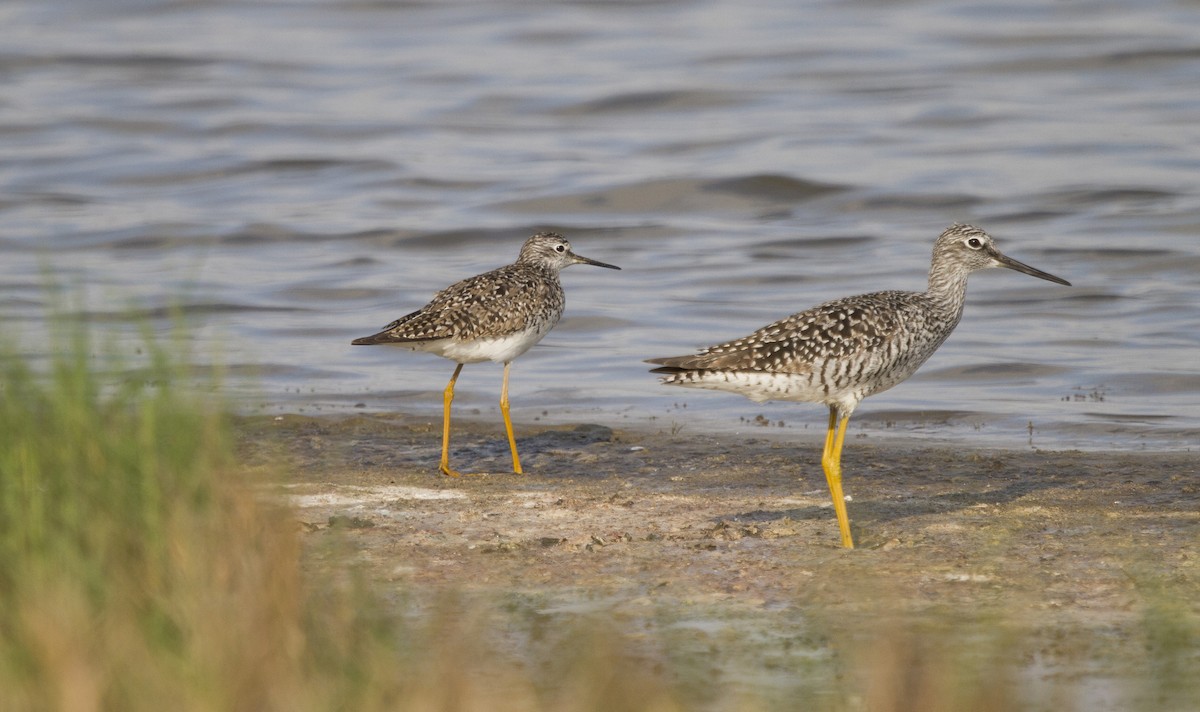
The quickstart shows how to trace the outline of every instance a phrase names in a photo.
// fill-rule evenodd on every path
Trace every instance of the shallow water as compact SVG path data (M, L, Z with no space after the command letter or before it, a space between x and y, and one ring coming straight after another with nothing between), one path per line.
M821 436L826 414L821 406L780 403L761 406L733 395L659 387L640 359L689 352L836 296L883 288L922 289L933 237L954 221L988 228L1009 255L1074 282L1070 289L1004 270L975 275L959 329L913 380L865 402L854 419L855 434L943 438L992 447L1193 449L1200 437L1200 42L1200 7L1192 3L830 3L738 2L421 3L319 0L267 3L118 0L49 3L18 0L4 4L0 110L0 320L28 353L45 353L42 264L86 296L80 315L136 343L126 324L131 306L166 331L170 305L181 303L192 325L196 360L230 365L229 390L248 411L392 410L436 414L451 364L432 356L349 346L453 281L512 261L523 238L540 227L564 231L579 253L624 267L621 273L575 266L563 274L569 310L557 329L513 367L513 418L649 424L691 432L745 429ZM498 416L499 366L466 367L458 391L462 415Z

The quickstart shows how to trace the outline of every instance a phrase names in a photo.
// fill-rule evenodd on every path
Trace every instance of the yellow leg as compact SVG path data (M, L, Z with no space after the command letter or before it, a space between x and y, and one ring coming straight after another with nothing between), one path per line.
M827 480L837 518L843 546L847 548L854 548L841 482L841 454L848 424L849 415L838 422L836 407L830 407L829 423L822 458L822 464Z
M450 417L454 386L464 364L459 363L456 368L449 382L444 391L443 398L444 403L443 434L441 457L439 468L443 474L453 477L458 477L459 473L449 467Z
M513 471L517 474L523 473L519 458L510 416L508 393L508 384L511 362L507 362L504 368L500 406L504 421L509 444L513 460Z

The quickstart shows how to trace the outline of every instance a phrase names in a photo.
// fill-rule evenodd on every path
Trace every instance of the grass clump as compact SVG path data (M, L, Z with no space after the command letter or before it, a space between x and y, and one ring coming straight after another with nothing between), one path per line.
M6 710L160 710L323 709L372 674L374 660L387 661L374 647L389 629L357 613L353 581L332 582L319 594L301 584L299 546L288 516L259 497L235 462L229 422L220 410L183 386L182 360L147 337L138 369L111 368L112 354L100 354L117 378L98 375L92 344L85 331L75 328L47 365L36 370L10 350L3 360L0 389L0 707ZM336 660L312 642L336 638L339 647ZM321 616L310 613L320 597Z

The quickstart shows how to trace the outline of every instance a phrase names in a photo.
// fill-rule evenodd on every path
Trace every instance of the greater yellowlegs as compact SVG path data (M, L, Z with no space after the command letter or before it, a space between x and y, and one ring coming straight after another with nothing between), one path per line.
M618 267L574 254L568 241L561 235L549 231L532 235L524 244L515 263L458 282L437 293L429 304L392 322L377 334L352 340L353 345L393 345L410 350L430 352L456 362L456 367L443 395L443 426L440 471L449 476L459 476L449 465L450 415L454 386L464 364L491 360L504 364L500 404L512 456L514 473L522 472L509 412L508 383L511 362L541 340L557 323L564 311L565 299L559 276L561 269L574 264L586 264L613 269Z
M881 291L831 301L772 323L745 337L702 349L695 355L650 359L648 363L661 365L652 372L665 374L662 383L736 392L758 402L781 400L822 403L829 407L829 421L821 460L833 501L843 546L854 547L841 484L841 454L849 418L863 398L889 389L910 377L948 337L962 317L968 274L980 269L1003 267L1068 286L1069 282L1003 255L983 229L957 223L943 232L935 242L927 292Z

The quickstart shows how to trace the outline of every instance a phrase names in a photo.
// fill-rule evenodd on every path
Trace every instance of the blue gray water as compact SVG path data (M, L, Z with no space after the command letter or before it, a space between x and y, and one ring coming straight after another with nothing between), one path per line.
M539 228L562 230L582 254L623 266L621 273L575 266L564 273L569 310L557 329L513 368L512 397L516 420L649 425L682 432L769 431L817 439L827 417L822 406L754 403L732 395L660 387L640 359L688 352L836 296L884 288L923 289L932 241L948 223L970 221L990 231L1008 254L1074 282L1070 289L999 269L973 277L963 324L915 378L864 403L853 423L855 435L950 439L990 447L1194 448L1200 439L1200 6L1193 2L684 2L498 2L11 0L0 6L0 327L34 356L45 355L43 265L82 295L81 315L134 351L137 339L125 324L131 304L165 333L167 307L183 305L197 361L227 364L229 393L245 411L327 413L391 411L436 415L451 364L430 355L348 345L423 303L442 285L511 261L524 237ZM463 417L497 418L498 365L467 366L457 391Z

